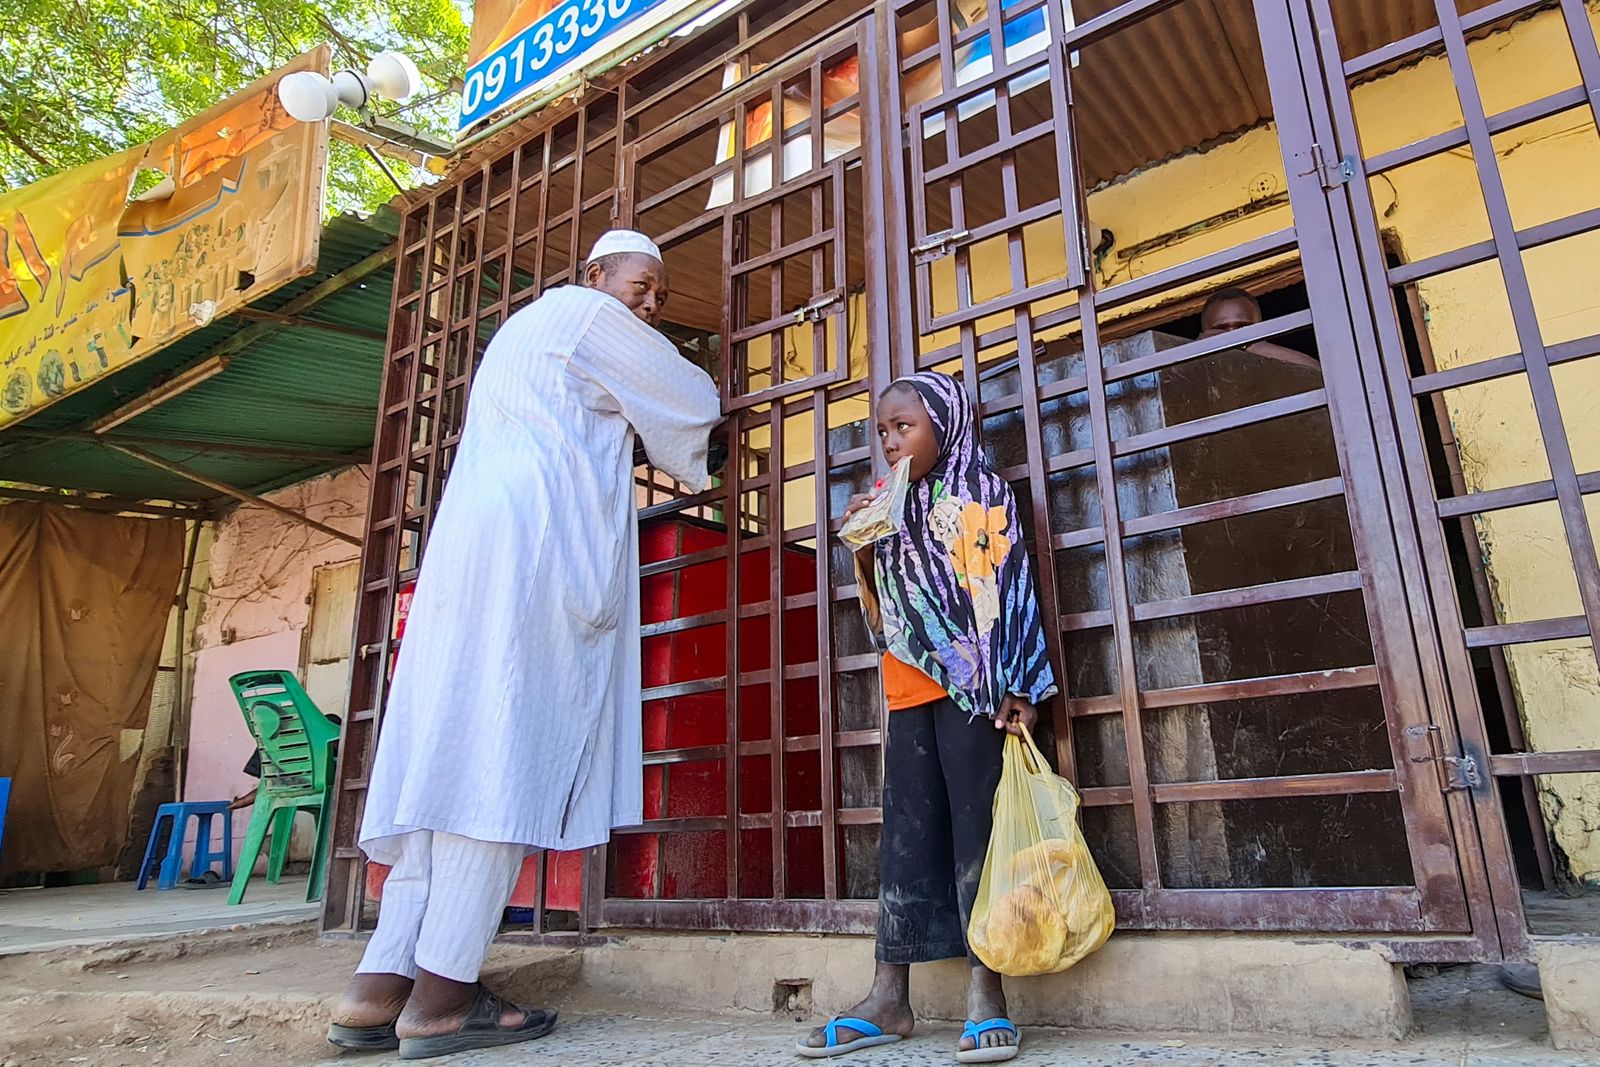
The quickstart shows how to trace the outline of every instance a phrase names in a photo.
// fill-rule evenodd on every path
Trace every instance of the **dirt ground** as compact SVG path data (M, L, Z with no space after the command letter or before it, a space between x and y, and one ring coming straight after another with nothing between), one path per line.
M244 1062L305 1063L327 1051L312 1026L323 1015L325 998L338 993L358 954L354 945L317 946L308 927L253 934L235 934L99 949L72 949L0 959L0 998L8 1003L0 1031L0 1054L7 1063L196 1064L234 1056Z
M225 1057L243 1063L307 1063L326 1058L332 1050L324 1041L328 1002L339 994L360 957L360 944L318 941L310 924L237 930L98 948L77 948L0 958L0 1064L201 1064ZM497 945L489 958L484 977L511 996L544 1003L575 982L582 961L578 952Z

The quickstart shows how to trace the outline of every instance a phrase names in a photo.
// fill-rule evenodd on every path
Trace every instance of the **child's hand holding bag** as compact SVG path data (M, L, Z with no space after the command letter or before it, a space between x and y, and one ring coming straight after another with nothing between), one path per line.
M1069 782L1051 773L1030 733L1006 737L1001 778L995 796L993 830L968 930L968 944L983 963L1003 975L1028 976L1064 971L1103 944L1114 928L1112 901L1077 824L1078 796Z

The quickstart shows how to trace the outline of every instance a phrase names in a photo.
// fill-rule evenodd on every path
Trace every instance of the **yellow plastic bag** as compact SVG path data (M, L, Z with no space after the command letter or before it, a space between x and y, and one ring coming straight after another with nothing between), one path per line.
M983 963L1000 974L1019 977L1061 972L1101 946L1114 930L1113 904L1076 821L1079 799L1071 784L1052 773L1027 731L1006 738L1001 779L995 795L993 830L968 930L968 945Z

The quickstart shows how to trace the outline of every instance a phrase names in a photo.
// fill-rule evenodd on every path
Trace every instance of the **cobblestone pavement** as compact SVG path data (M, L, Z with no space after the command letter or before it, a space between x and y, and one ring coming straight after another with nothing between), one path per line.
M1028 1029L1017 1064L1099 1067L1178 1065L1185 1067L1415 1067L1552 1067L1583 1062L1579 1055L1554 1051L1548 1044L1542 1004L1506 993L1490 968L1459 968L1411 983L1418 1031L1404 1043L1326 1043L1286 1040L1163 1035L1141 1040L1129 1036ZM796 1065L806 1062L795 1055L794 1046L812 1023L758 1016L698 1015L629 1011L626 1006L586 1003L564 1011L561 1024L550 1037L526 1046L469 1054L438 1061L447 1067L481 1067L538 1062L615 1067L689 1067L693 1065ZM910 1040L827 1061L844 1067L918 1067L952 1064L959 1028L946 1024L923 1025ZM342 1067L384 1061L340 1059Z

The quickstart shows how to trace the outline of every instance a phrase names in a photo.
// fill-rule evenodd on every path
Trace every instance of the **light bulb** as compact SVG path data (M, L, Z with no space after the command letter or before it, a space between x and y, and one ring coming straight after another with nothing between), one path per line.
M339 106L340 96L333 82L319 73L312 71L300 71L285 75L278 83L277 91L279 98L288 114L298 121L309 122L321 121L330 118Z
M379 95L395 102L406 102L422 88L421 74L414 62L407 56L398 52L388 51L379 54L370 61L367 68L367 77L371 81L373 90Z

